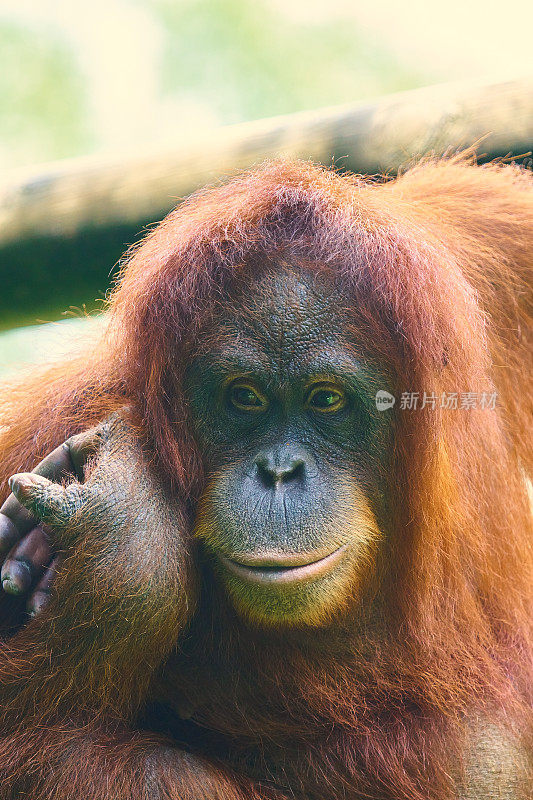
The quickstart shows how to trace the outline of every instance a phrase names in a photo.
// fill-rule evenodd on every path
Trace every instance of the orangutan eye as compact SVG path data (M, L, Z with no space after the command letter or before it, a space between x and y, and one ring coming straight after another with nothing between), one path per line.
M330 413L340 411L346 404L346 397L343 391L336 387L322 384L312 389L307 399L306 404L311 410L323 413Z
M240 382L236 382L230 386L229 393L229 400L234 407L242 411L253 412L265 411L268 406L268 400L261 392L249 384Z

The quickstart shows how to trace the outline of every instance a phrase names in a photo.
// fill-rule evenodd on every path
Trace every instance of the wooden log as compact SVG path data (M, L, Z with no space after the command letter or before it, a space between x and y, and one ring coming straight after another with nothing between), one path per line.
M439 85L384 97L372 102L299 113L222 128L170 149L125 155L84 157L18 171L4 177L0 190L0 246L32 237L68 237L86 229L127 225L159 219L182 198L206 183L273 157L300 157L366 174L394 171L417 156L432 152L440 154L479 144L479 151L492 156L520 155L532 149L533 140L533 79L525 79L490 85L456 84Z

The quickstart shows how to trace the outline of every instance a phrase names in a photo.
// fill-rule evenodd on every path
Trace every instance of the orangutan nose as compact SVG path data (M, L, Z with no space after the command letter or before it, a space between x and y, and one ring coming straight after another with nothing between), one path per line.
M293 482L301 481L305 473L306 463L305 454L298 449L286 449L282 450L272 450L260 453L255 460L258 478L263 485L268 488L273 488Z

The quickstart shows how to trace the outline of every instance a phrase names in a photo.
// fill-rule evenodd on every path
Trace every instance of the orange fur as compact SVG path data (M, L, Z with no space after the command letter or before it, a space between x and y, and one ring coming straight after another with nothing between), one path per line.
M396 392L498 392L496 408L452 411L440 408L398 412L394 459L394 530L384 586L380 638L370 634L348 665L332 656L307 661L295 651L284 666L288 675L281 695L294 708L293 699L331 720L330 733L314 746L349 796L418 800L449 796L447 761L465 714L473 713L523 722L530 709L533 672L531 515L524 476L531 475L533 451L530 435L532 405L531 266L533 247L533 195L530 173L501 163L478 168L465 158L425 162L391 182L368 182L300 162L267 164L224 185L199 192L177 208L130 253L109 303L110 327L99 348L78 361L51 368L18 387L8 387L0 399L1 484L14 472L27 469L65 438L126 403L132 405L141 434L165 481L185 500L199 498L203 482L180 379L202 322L236 279L263 257L299 260L342 276L354 304L354 329L370 343L394 376ZM38 762L41 743L16 738L0 747L0 761L22 751ZM275 736L287 722L253 708L249 712L267 736ZM124 666L124 687L136 684L138 666L134 661ZM115 792L117 799L143 796L131 787ZM63 797L50 790L42 798ZM313 758L304 768L313 772Z

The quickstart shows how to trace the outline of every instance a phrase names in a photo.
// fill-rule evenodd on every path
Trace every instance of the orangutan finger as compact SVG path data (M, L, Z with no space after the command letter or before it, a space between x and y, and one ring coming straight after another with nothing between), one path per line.
M28 591L33 581L41 576L51 559L51 549L49 539L40 527L34 529L20 540L12 549L8 555L2 567L1 573L2 587L8 594L21 594Z
M2 512L0 512L0 555L8 552L16 543L21 537L21 535L18 528L12 520Z
M83 486L76 482L63 486L34 473L20 473L10 477L8 483L13 493L20 503L33 515L46 524L59 528L68 524L83 502Z
M72 461L68 444L65 442L59 446L45 457L32 471L33 472L55 482L59 482L69 475L74 474L74 466Z
M56 448L41 461L33 470L34 474L43 476L53 482L58 483L72 475L83 481L84 467L88 459L96 453L102 441L102 427L101 425L71 437L64 443ZM39 525L40 518L23 504L15 495L11 494L0 508L0 555L7 553L22 537Z
M35 616L41 612L49 603L51 594L51 588L55 577L59 559L55 558L45 571L30 597L27 604L27 608L28 612L31 616Z
M2 519L3 529L7 531L6 541L12 540L10 546L12 546L19 539L39 524L39 520L23 506L13 494L11 493L0 509L0 516L10 520L16 531L10 526ZM2 536L1 528L0 530L0 536Z
M74 471L78 480L83 481L84 477L84 468L86 463L98 450L102 442L101 435L101 426L99 426L73 436L68 439L64 446L68 448L69 452L69 457L73 465Z
M38 524L39 520L22 505L15 496L10 495L0 509L0 553L6 552L19 539L31 530ZM42 460L35 468L34 472L54 481L60 481L74 472L74 466L70 457L69 447L65 443L59 446ZM8 524L2 517L2 515L11 521L12 525Z

